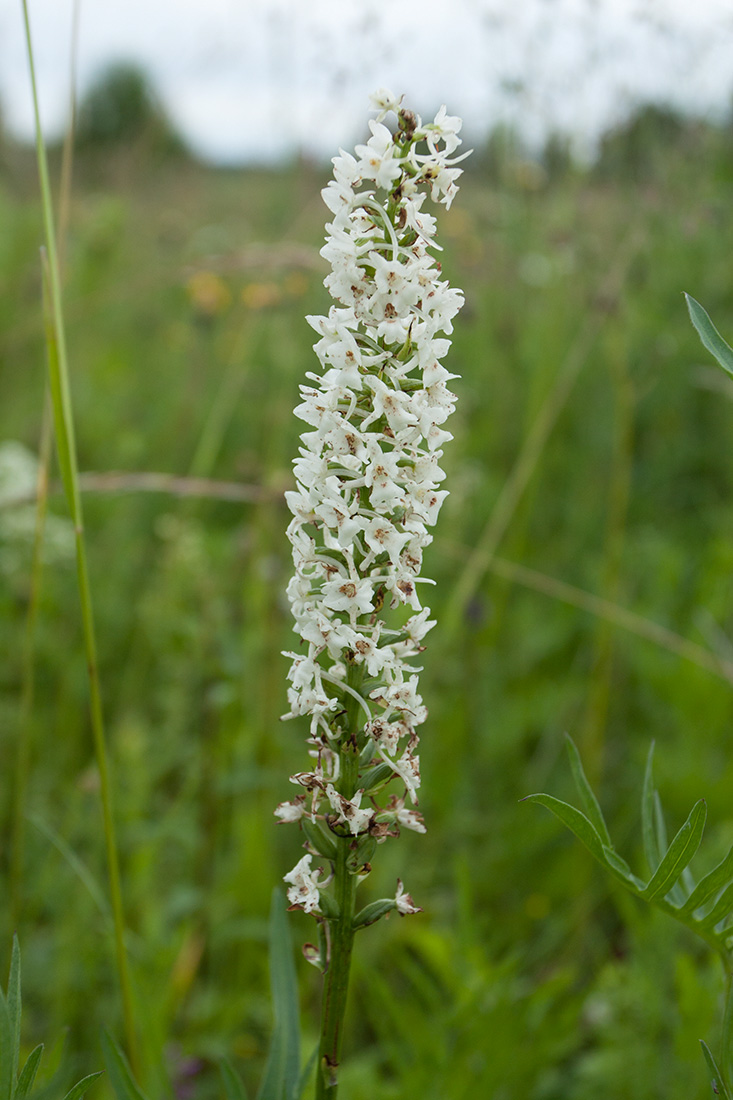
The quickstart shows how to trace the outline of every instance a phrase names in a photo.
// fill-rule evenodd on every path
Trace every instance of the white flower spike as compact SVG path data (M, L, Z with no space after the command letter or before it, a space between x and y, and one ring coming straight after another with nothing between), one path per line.
M422 815L404 806L406 798L415 805L420 784L417 728L426 718L414 662L433 623L419 587L422 558L445 497L442 447L452 437L443 427L456 402L447 384L455 377L440 364L450 347L453 319L463 303L463 293L450 287L434 257L436 220L423 209L429 198L449 207L457 191L460 120L442 109L426 126L391 91L381 88L370 98L378 117L370 122L369 141L334 158L334 177L322 193L332 217L322 254L332 268L324 283L335 300L327 316L307 318L319 338L314 347L322 371L308 374L295 413L307 426L294 467L297 488L287 494L294 572L287 591L302 650L289 656L288 716L309 715L312 763L291 780L308 792L276 808L280 822L297 822L306 833L309 851L333 863L338 844L348 845L348 873L356 879L367 874L373 846L404 829L425 832ZM333 920L307 854L286 878L290 904ZM419 911L400 884L392 906L402 915ZM396 126L384 124L389 115L396 115Z

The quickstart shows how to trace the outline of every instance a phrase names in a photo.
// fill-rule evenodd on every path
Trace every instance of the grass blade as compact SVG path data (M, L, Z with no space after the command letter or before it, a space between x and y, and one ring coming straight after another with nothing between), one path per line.
M299 1022L298 993L291 938L282 892L275 889L272 900L269 931L270 970L274 1016L273 1033L264 1074L256 1100L293 1100L297 1097L299 1082Z
M566 733L566 746L575 783L581 799L586 816L594 827L605 847L612 848L611 839L602 812L600 805L588 781L583 768L579 752L573 740Z
M225 1058L220 1061L219 1066L225 1090L226 1100L247 1100L247 1096L245 1088L241 1078L228 1059Z
M725 1100L733 1100L730 1092L713 1056L709 1048L705 1042L701 1040L702 1051L712 1077L711 1082L713 1092Z
M102 1035L101 1042L102 1050L109 1080L117 1100L148 1100L137 1084L127 1061L121 1049L109 1032L105 1030Z
M320 1047L316 1045L311 1055L305 1065L301 1074L296 1100L302 1100L316 1064Z
M696 853L704 831L707 811L705 801L701 799L696 803L686 821L677 833L645 889L642 896L648 900L667 894L677 881Z
M14 1057L13 1030L7 1000L1 989L0 991L0 1100L12 1100L13 1086L14 1077L12 1071Z
M7 1007L11 1033L12 1050L11 1071L11 1080L14 1084L18 1073L22 1001L21 994L21 970L20 951L18 937L13 935L11 960L7 991Z
M693 298L689 294L684 294L692 322L705 348L712 354L719 364L729 375L733 376L733 351L717 330L705 309Z
M25 32L33 100L37 158L46 249L42 266L49 376L59 463L75 532L77 574L86 659L89 672L90 707L96 762L99 773L105 843L115 934L115 951L127 1046L134 1067L138 1063L131 983L125 943L125 932L120 873L99 679L93 609L87 561L72 409L61 284L49 173L40 119L33 49L27 0L22 0Z
M22 1100L28 1093L33 1086L44 1048L43 1044L39 1044L30 1053L24 1065L17 1082L14 1095L14 1100Z
M102 1075L102 1071L98 1071L86 1076L74 1085L66 1094L63 1100L77 1100L84 1095L94 1080Z

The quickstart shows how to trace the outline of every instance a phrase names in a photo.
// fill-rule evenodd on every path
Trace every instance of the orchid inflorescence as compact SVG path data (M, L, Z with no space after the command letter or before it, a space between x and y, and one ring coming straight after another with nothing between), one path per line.
M456 193L460 119L447 115L444 106L427 125L384 89L371 98L378 113L367 142L334 158L334 177L321 194L333 217L321 255L332 264L325 283L335 301L327 315L307 318L321 339L314 345L323 373L308 373L295 414L309 425L294 466L297 488L285 495L293 517L288 529L296 569L287 589L297 633L305 644L303 652L290 652L289 717L310 716L310 769L290 777L302 791L274 811L282 822L299 822L306 836L307 853L286 877L290 905L326 918L335 916L334 901L325 890L333 876L324 869L333 859L338 841L349 840L349 873L360 878L368 873L374 847L403 828L426 831L416 803L420 782L417 727L426 717L414 662L433 623L418 594L422 556L445 496L441 448L452 436L443 427L456 402L447 385L453 377L441 364L463 295L441 278L441 265L434 259L436 219L423 209L427 195L449 207ZM353 926L369 923L394 908L402 915L419 911L399 881L396 897L366 907ZM384 797L385 788L396 779L402 792ZM392 112L398 119L393 133L382 121Z

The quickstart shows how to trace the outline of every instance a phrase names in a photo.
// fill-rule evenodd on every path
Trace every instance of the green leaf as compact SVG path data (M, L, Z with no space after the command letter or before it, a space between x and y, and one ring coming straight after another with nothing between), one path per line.
M94 1080L102 1075L102 1071L98 1071L86 1076L74 1085L65 1095L64 1100L77 1100L84 1095Z
M14 1100L22 1100L28 1093L33 1085L43 1052L44 1048L43 1044L40 1044L32 1050L25 1063L18 1079L14 1095Z
M579 793L586 816L593 826L606 847L612 848L610 836L604 819L600 805L586 777L578 750L572 739L566 733L566 748L569 756L571 768L577 789Z
M247 1096L245 1088L241 1078L228 1059L225 1058L220 1061L219 1066L224 1085L226 1100L247 1100Z
M604 845L595 828L585 815L569 804L550 795L540 793L527 796L521 800L537 803L546 807L567 826L599 862L606 865L607 861L604 854Z
M299 1081L299 1016L298 993L292 945L284 900L280 890L274 890L273 894L269 927L269 943L271 986L273 1000L274 1026L264 1074L256 1100L296 1100Z
M118 1100L146 1100L146 1097L135 1081L128 1063L121 1049L109 1032L104 1030L102 1036L101 1043L105 1063L112 1088Z
M711 319L703 307L693 298L689 294L684 294L692 322L705 348L712 354L719 364L729 375L733 376L733 350L722 337L715 327Z
M730 883L724 890L709 912L697 920L696 924L703 928L713 928L730 912L733 907L733 883Z
M701 1040L701 1047L709 1070L712 1076L711 1082L714 1093L726 1100L733 1100L731 1094L712 1054L706 1043Z
M606 866L614 871L619 878L634 892L639 893L644 889L646 884L632 872L627 862L611 847L604 846L604 862Z
M733 876L733 845L725 858L703 877L690 895L682 908L684 913L691 913L702 906L728 884Z
M665 896L674 885L697 851L703 834L707 813L705 801L701 799L696 803L686 821L675 836L660 863L642 894L645 899L650 900L658 896Z
M12 1100L14 1079L13 1068L15 1061L15 1056L13 1038L13 1029L7 999L0 989L0 1100Z
M17 1078L20 1044L21 1018L21 974L20 951L18 938L15 933L13 937L10 969L8 981L7 1002L13 1045L11 1077L13 1084Z
M654 742L651 742L647 758L642 793L642 801L641 808L643 847L649 870L650 875L653 875L661 861L663 849L659 850L655 828L655 794L653 782L653 764Z
M301 1074L296 1100L301 1100L304 1095L317 1061L319 1050L319 1044L317 1043Z

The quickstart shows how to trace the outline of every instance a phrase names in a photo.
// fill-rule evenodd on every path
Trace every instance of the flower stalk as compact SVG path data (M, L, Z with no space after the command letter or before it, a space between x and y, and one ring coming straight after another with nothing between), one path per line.
M456 404L447 382L454 378L441 364L463 296L444 280L434 255L436 219L423 208L428 197L449 207L456 193L460 120L441 111L427 126L384 89L371 98L378 117L370 122L371 137L352 154L341 151L323 198L333 216L321 254L332 264L325 283L335 301L327 315L307 318L320 337L314 348L322 370L308 373L295 414L308 425L294 468L297 488L285 495L293 517L288 529L295 570L287 590L302 650L290 652L289 717L309 716L309 768L290 777L300 793L275 811L281 822L299 822L307 852L286 877L290 904L316 916L320 946L306 945L305 956L325 973L316 1100L335 1100L354 932L395 910L402 916L420 911L398 880L396 894L356 910L356 888L369 874L376 847L405 828L424 833L425 825L417 808L420 783L417 728L426 718L414 662L433 623L419 596L421 560L445 496L441 448L452 436L442 427ZM393 130L382 122L391 113L397 117Z

